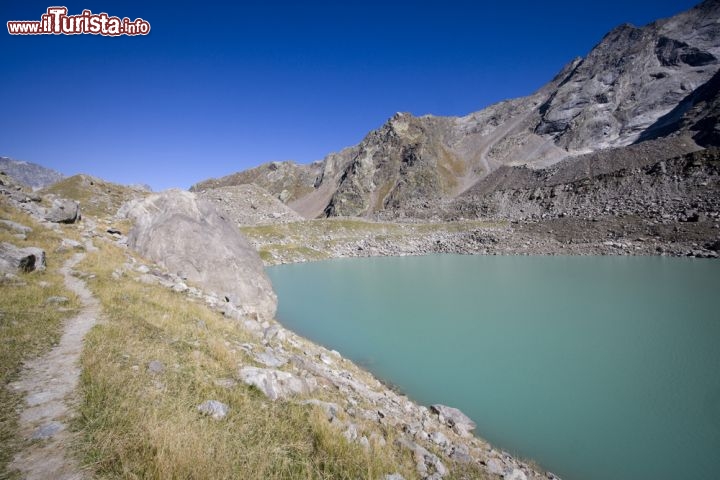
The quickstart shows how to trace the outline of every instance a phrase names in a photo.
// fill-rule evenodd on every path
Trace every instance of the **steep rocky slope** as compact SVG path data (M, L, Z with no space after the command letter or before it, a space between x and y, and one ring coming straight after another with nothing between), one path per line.
M231 221L238 225L258 225L272 223L284 223L303 220L301 216L272 195L266 190L254 184L244 184L197 191L198 196L210 202Z
M369 133L360 144L328 156L320 163L302 166L287 162L268 164L218 180L203 182L194 188L245 183L261 185L307 218L322 216L373 216L377 214L402 215L408 207L419 202L430 203L457 197L501 166L525 165L535 168L547 167L561 160L612 147L623 147L639 141L666 136L679 131L690 131L702 145L717 144L718 137L714 133L720 48L720 0L707 0L691 10L640 28L625 24L613 29L586 57L573 60L549 83L532 95L499 103L464 117L413 116L399 112L380 128Z

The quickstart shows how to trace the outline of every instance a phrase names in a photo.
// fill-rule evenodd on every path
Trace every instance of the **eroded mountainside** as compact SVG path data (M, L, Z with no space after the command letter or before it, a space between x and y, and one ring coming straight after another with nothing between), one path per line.
M502 102L463 117L414 116L404 113L396 114L377 130L370 132L360 144L329 155L321 162L305 166L287 162L275 162L217 180L208 180L195 186L195 190L254 182L265 188L307 218L322 216L404 216L408 209L419 203L433 203L459 197L500 167L524 165L536 169L550 166L562 160L605 149L623 147L645 140L686 132L702 146L717 144L717 79L720 51L720 1L708 0L688 11L643 27L622 25L610 31L586 57L573 60L549 83L530 96Z
M16 160L6 157L0 157L0 170L16 181L28 187L35 188L40 188L45 187L62 180L65 176L56 171L34 163Z

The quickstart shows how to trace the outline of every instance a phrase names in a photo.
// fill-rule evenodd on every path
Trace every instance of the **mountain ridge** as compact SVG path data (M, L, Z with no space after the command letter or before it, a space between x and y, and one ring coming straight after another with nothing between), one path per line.
M52 169L30 162L16 160L8 157L0 157L0 171L4 172L18 182L33 189L44 188L64 179L66 176Z
M638 27L624 23L608 32L586 56L569 61L552 80L531 95L503 101L461 117L415 116L404 113L395 114L379 128L370 132L359 144L328 155L321 162L284 168L284 162L273 162L217 180L198 182L192 190L212 188L214 184L257 183L307 218L338 216L372 216L396 212L400 214L410 204L420 201L432 203L457 197L501 166L547 167L565 159L609 148L624 147L640 141L691 129L693 125L683 125L662 119L676 120L695 107L702 95L697 91L710 83L720 67L720 1L707 0L688 11ZM283 177L282 191L274 187L282 170L292 170L292 174ZM696 113L701 119L709 117L704 110ZM709 136L707 142L716 142L715 136ZM274 174L270 174L268 165L274 165ZM704 103L712 108L712 97ZM700 130L707 131L708 125L700 125Z

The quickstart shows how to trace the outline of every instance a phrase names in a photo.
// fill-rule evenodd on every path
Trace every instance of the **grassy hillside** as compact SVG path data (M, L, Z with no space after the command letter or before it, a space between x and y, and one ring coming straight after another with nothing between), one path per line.
M413 464L409 455L395 447L385 447L372 443L369 449L347 441L339 430L332 427L320 409L293 401L272 402L256 389L233 381L239 366L254 363L242 347L256 341L235 323L202 304L163 287L143 284L133 279L138 275L126 269L120 278L113 278L113 272L123 267L127 253L110 244L100 244L101 250L90 255L77 267L96 276L87 282L104 307L106 319L87 336L83 360L82 388L85 399L75 428L83 433L81 449L86 461L101 477L144 478L382 478L385 474L400 472L408 479L415 478ZM222 401L231 407L228 416L220 422L201 415L195 407L209 398ZM152 374L147 365L157 360L164 366L161 372ZM333 392L322 392L321 396L333 401ZM391 446L393 432L386 432Z
M91 176L80 174L62 180L40 191L39 194L53 194L80 202L82 215L100 217L114 215L123 203L132 199L147 195L147 191L105 181Z

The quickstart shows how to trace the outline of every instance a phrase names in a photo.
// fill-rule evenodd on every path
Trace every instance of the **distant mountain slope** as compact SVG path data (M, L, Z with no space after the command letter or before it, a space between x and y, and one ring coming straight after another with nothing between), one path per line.
M381 127L369 133L360 144L327 156L322 162L306 166L276 162L214 181L219 184L257 183L306 217L325 216L369 216L394 212L401 216L409 207L456 198L499 167L525 165L535 168L543 168L563 160L612 147L617 148L683 131L692 132L701 144L717 144L720 136L712 132L717 114L717 84L712 80L720 67L720 0L708 0L690 10L640 28L625 24L610 31L586 57L573 60L549 83L532 95L499 103L463 117L414 116L398 113Z
M40 188L48 186L65 178L62 174L54 170L29 162L14 160L7 157L0 157L0 171L4 172L18 182L23 184L32 188Z
M197 192L198 196L214 204L218 211L235 224L244 226L293 222L303 220L301 216L265 190L257 185L251 184L245 184L208 189Z

